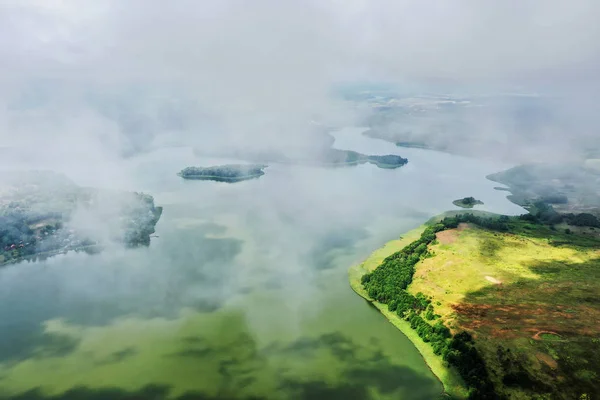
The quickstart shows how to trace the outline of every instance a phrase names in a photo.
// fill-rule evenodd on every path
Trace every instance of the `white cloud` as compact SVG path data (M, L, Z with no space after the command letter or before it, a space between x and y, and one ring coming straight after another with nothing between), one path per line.
M38 115L28 115L45 125L45 135L61 135L74 114L88 116L89 128L78 126L78 135L98 142L98 130L118 130L109 134L114 148L98 147L116 153L130 148L129 138L119 139L115 135L129 135L135 120L144 127L136 129L151 136L161 133L210 142L228 140L251 142L296 141L307 133L306 121L315 115L341 111L328 96L332 83L340 80L383 79L402 82L446 80L470 85L533 86L547 90L577 87L575 98L597 83L600 55L600 29L594 17L600 13L600 2L579 0L567 3L558 0L494 1L461 0L450 2L428 1L278 1L274 0L172 1L13 0L3 2L0 9L0 99L7 107L0 128L0 138L5 143L18 131L28 137L42 134L33 121L15 125L14 104L25 89L31 91L47 81L50 87L42 116L51 109L53 124ZM114 92L109 99L122 108L120 115L98 108L96 97L102 97ZM183 121L176 127L156 118L161 113ZM125 102L118 96L130 96Z

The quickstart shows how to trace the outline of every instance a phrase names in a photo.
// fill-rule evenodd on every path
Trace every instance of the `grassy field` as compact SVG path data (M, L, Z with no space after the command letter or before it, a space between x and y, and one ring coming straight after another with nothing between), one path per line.
M438 232L437 238L429 248L433 255L418 262L409 291L414 295L420 292L431 298L436 314L455 334L464 330L472 334L498 392L508 399L575 399L586 400L600 398L600 277L600 229L558 225L551 227L518 219L511 219L508 232L489 231L471 224L460 224L458 228ZM447 393L456 398L465 398L465 387L457 373L425 344L406 321L387 309L388 305L372 302L382 313L415 344L436 376L441 380ZM418 238L425 229L424 225L387 244L375 252L363 263L352 268L349 273L352 288L361 296L370 300L360 281L363 275L376 269L386 257L400 250ZM451 211L444 216L459 214ZM433 224L439 217L428 222ZM483 212L472 212L484 216Z
M472 333L498 390L511 399L600 399L600 237L597 230L580 231L568 234L562 229L553 230L545 226L519 221L511 223L510 233L494 232L463 224L459 228L438 233L437 243L430 247L435 256L419 262L409 292L414 294L421 292L431 297L436 312L453 331L466 330Z
M440 356L435 355L430 345L422 341L414 330L410 328L410 323L401 318L395 313L389 311L387 305L372 301L372 303L389 321L412 341L421 354L432 371L442 383L445 391L450 397L459 399L466 397L467 392L463 382L458 373L444 362ZM381 248L372 253L369 258L362 263L349 269L349 278L352 289L358 294L367 300L371 300L361 284L361 278L364 274L372 271L379 266L384 259L419 238L426 226L424 225L405 234L399 239L388 242Z

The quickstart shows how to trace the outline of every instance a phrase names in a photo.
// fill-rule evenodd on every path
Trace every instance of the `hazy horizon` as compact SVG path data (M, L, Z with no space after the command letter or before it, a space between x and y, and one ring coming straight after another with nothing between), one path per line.
M167 143L209 147L307 146L315 137L309 121L316 119L329 126L351 126L362 123L373 110L353 107L334 94L336 85L356 82L383 83L402 96L434 93L461 96L501 95L507 93L537 94L535 107L552 119L552 124L537 120L522 126L531 106L498 96L497 105L474 120L470 115L462 117L479 136L492 139L509 137L514 149L524 145L543 150L516 161L525 161L551 149L549 142L567 158L581 149L581 143L597 143L598 101L600 54L599 29L594 18L600 7L595 1L574 1L567 8L562 1L513 1L487 4L465 0L446 5L430 2L398 1L302 2L262 0L250 3L240 1L202 2L179 0L166 6L161 1L69 1L7 0L0 5L0 59L4 67L0 73L0 145L31 152L43 147L42 157L76 165L97 163L112 179L124 179L118 167L110 168L122 158ZM495 146L481 147L482 156L495 154ZM525 133L535 140L520 140Z

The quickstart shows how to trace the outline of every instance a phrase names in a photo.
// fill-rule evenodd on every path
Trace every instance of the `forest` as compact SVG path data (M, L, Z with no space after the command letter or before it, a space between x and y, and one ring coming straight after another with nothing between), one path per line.
M552 205L544 201L536 201L530 208L530 213L522 216L521 218L525 218L534 222L538 222L550 225L565 223L575 226L584 226L596 228L600 228L600 221L597 216L590 213L560 213L555 210Z

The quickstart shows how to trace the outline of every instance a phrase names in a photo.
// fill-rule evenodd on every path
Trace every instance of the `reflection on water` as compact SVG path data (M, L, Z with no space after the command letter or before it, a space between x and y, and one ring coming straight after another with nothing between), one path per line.
M451 200L469 195L484 200L487 209L508 214L522 211L507 201L484 176L503 167L436 152L400 148L361 136L359 130L338 131L336 146L372 154L395 153L409 158L408 166L395 170L383 170L371 165L329 169L272 164L261 179L233 184L183 181L174 174L183 167L224 162L195 157L189 149L165 149L129 162L123 172L143 190L153 194L164 211L150 248L132 250L114 249L98 255L70 254L35 263L13 265L0 270L0 385L2 397L17 399L206 399L241 398L357 399L380 398L434 399L442 389L410 342L348 287L346 270L383 243L436 214L452 207Z

